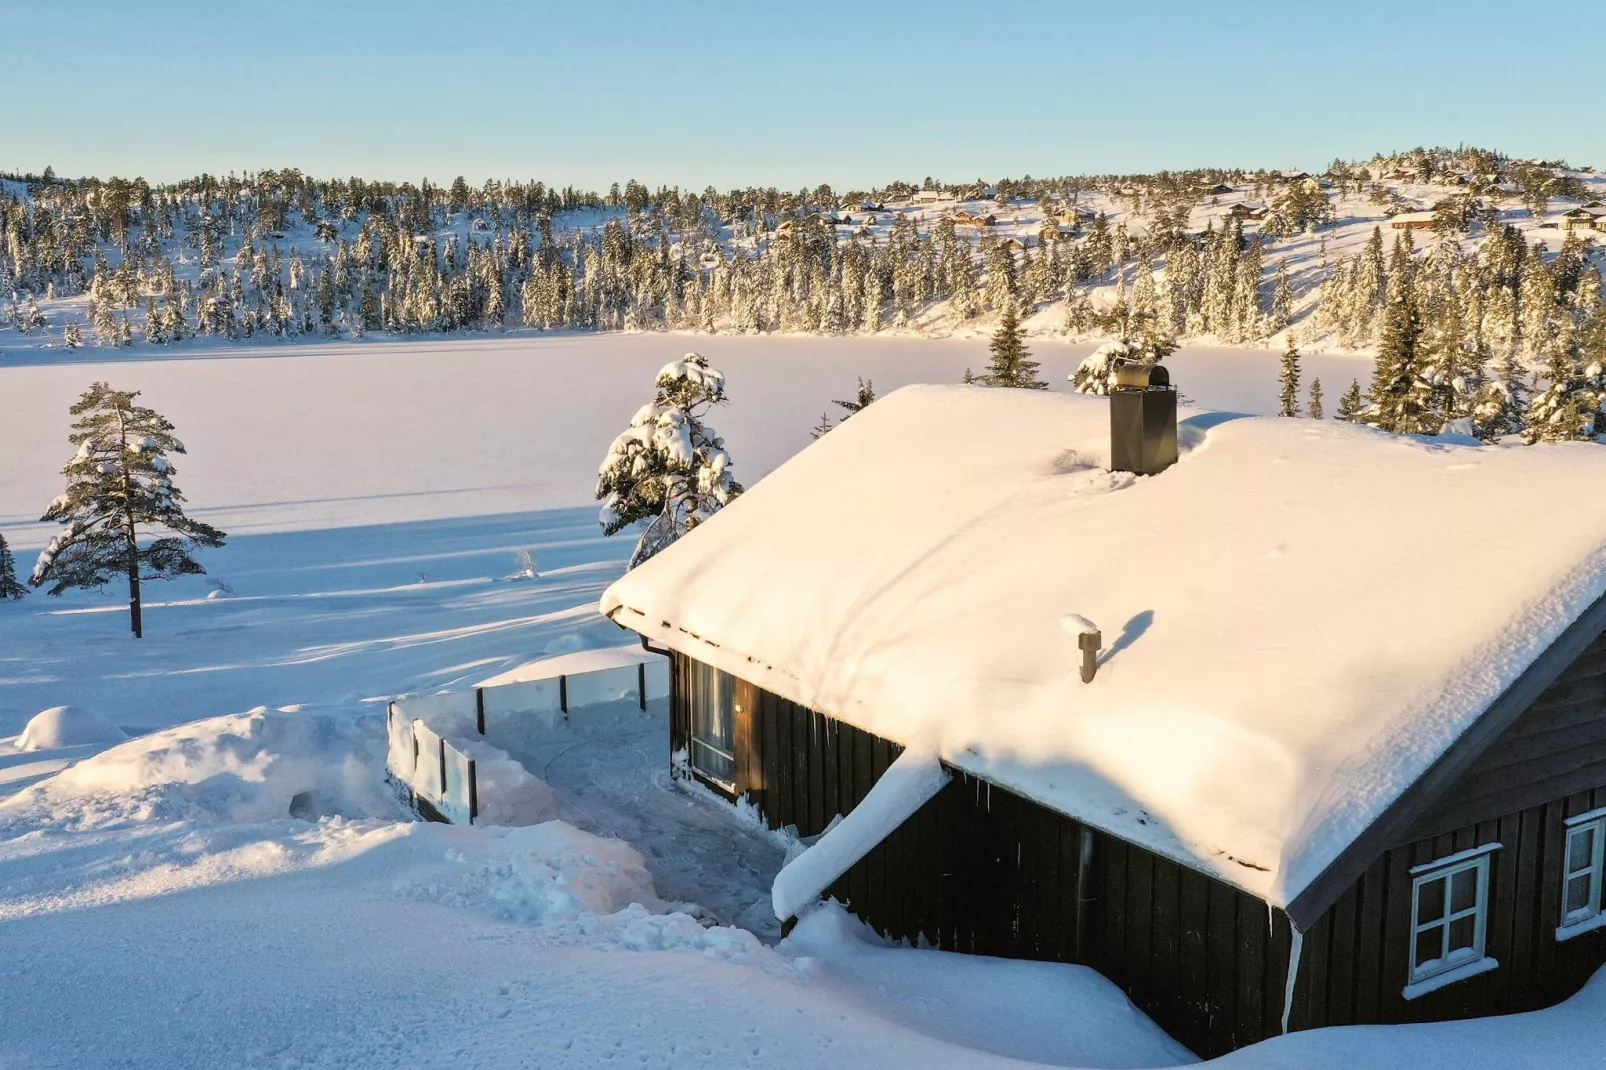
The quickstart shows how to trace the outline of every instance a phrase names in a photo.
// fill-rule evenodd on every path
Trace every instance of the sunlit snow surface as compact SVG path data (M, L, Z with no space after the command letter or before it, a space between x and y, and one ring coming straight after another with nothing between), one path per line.
M228 547L202 556L210 575L147 588L146 640L132 641L119 591L0 605L0 797L1 1065L22 1067L815 1066L999 1067L1023 1058L1067 1066L1161 1066L1183 1055L1087 971L876 946L838 915L820 914L779 947L768 892L786 847L745 815L669 785L662 721L533 743L522 756L553 789L561 825L471 830L404 823L377 782L384 698L478 681L543 656L616 645L625 637L593 611L630 547L598 536L590 486L605 447L649 393L652 373L691 348L726 371L733 402L718 418L743 484L752 484L807 443L820 411L866 375L883 391L913 381L951 382L986 359L980 342L523 335L498 340L67 353L0 349L0 522L25 572L50 530L34 521L60 487L71 401L96 378L130 390L173 420L191 452L174 463L195 513L231 533ZM1501 1022L1310 1035L1240 1054L1234 1066L1390 1066L1408 1048L1416 1066L1466 1066L1467 1053L1544 1052L1549 1066L1586 1066L1602 1046L1600 998L1589 992L1565 1009ZM1186 350L1172 360L1186 392L1206 405L1267 411L1276 403L1273 354ZM11 745L33 715L66 704L136 737L96 762L101 743L23 752ZM1040 342L1035 349L1055 387L1090 347ZM1336 358L1315 372L1340 385L1366 366ZM535 576L521 577L521 549L535 557Z

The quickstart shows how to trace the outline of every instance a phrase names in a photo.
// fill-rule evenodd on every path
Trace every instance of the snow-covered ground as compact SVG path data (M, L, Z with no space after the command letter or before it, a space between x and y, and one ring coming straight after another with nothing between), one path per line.
M0 373L0 525L25 569L50 532L34 520L60 488L70 401L102 377L172 418L189 449L176 474L196 514L230 533L229 545L202 557L210 575L149 588L144 641L130 639L120 592L0 604L0 1067L419 1066L1009 1066L1162 1066L1189 1058L1091 971L883 946L829 909L806 917L790 939L778 943L767 892L787 846L738 811L668 784L661 716L535 740L520 756L555 790L558 820L516 830L407 823L379 782L385 698L474 682L542 655L617 644L622 636L593 609L630 547L599 536L590 484L607 444L647 395L655 368L694 347L726 372L733 403L712 417L748 484L804 445L820 411L866 375L882 392L911 381L951 382L986 358L976 341L519 335L498 339L149 351L8 354ZM1393 1066L1409 1050L1413 1066L1516 1065L1541 1050L1550 1066L1593 1065L1606 986L1598 984L1563 1008L1508 1021L1306 1034L1238 1053L1231 1067ZM1170 360L1183 391L1203 405L1267 412L1275 405L1276 360L1263 352L1192 349ZM1088 347L1043 341L1036 352L1056 388ZM1306 369L1338 390L1366 364L1318 357ZM35 713L65 704L83 712L53 715L20 739ZM514 579L527 548L538 575Z

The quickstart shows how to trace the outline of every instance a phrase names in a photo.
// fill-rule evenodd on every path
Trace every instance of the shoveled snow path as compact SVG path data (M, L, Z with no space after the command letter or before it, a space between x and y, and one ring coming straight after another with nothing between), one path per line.
M770 944L779 939L781 932L770 908L771 885L785 858L784 840L764 830L753 817L698 787L669 777L665 719L659 716L640 726L589 735L569 734L519 750L515 756L556 791L559 817L594 834L625 840L643 854L661 898L699 905L720 922L745 928Z

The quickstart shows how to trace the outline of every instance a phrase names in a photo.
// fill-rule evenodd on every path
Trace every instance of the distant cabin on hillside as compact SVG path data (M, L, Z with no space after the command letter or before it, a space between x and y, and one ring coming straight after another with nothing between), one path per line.
M996 216L990 213L976 214L969 211L961 210L953 213L952 218L956 226L970 226L983 227L996 225Z
M1560 216L1561 226L1568 231L1583 229L1597 231L1606 231L1606 207L1599 206L1599 202L1594 202L1594 206L1584 205L1569 210Z
M1233 187L1222 183L1217 183L1213 185L1206 186L1201 189L1201 194L1205 196L1217 196L1230 194L1236 191Z
M1392 229L1432 229L1435 224L1435 213L1430 211L1418 211L1401 213L1393 216L1389 219L1389 224Z
M1231 206L1226 214L1227 218L1241 220L1261 220L1268 214L1269 209L1265 204L1257 202L1244 202Z
M820 839L777 878L777 914L785 916L804 876L883 933L956 951L1089 964L1198 1055L1210 1057L1278 1033L1328 1025L1450 1019L1545 1007L1574 992L1606 958L1606 497L1576 492L1606 482L1606 450L1588 443L1493 448L1399 437L1336 421L1244 417L1185 408L1175 423L1176 393L1140 382L1108 398L979 387L911 386L880 399L751 487L741 498L606 590L601 611L671 655L671 772L753 805L769 825ZM1493 502L1532 525L1466 523ZM1111 469L1112 450L1155 471L1147 478Z
M928 204L953 200L953 194L943 190L920 190L915 193L911 199L914 204Z

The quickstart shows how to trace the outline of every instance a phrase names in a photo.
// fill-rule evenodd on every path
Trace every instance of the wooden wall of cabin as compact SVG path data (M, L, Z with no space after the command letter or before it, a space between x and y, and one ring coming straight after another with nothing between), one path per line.
M1606 637L1596 639L1546 691L1416 820L1402 844L1375 861L1306 935L1294 1019L1302 1027L1356 1023L1438 1020L1523 1011L1551 1005L1573 994L1606 959L1606 929L1558 942L1554 934L1560 922L1565 819L1606 806ZM1402 995L1409 967L1411 867L1489 842L1503 845L1492 855L1487 952L1500 967L1407 1002Z
M1086 902L1079 901L1078 882L1083 827L1078 822L957 771L948 786L826 892L889 937L966 953L1089 964L1109 978L1179 1041L1204 1057L1217 1055L1280 1032L1290 931L1286 917L1252 896L1093 829ZM800 836L813 836L858 804L903 748L750 685L737 686L739 785L773 828L796 827ZM685 698L692 681L688 660L677 655L672 675L672 749L684 748L689 720Z
M1575 793L1561 799L1426 837L1384 853L1304 937L1293 1015L1295 1027L1456 1019L1531 1010L1555 1004L1573 994L1606 959L1606 930L1587 932L1558 943L1554 935L1560 922L1565 819L1606 805L1606 788ZM1486 953L1500 964L1498 968L1408 1001L1402 995L1408 979L1411 932L1411 867L1489 843L1502 844L1492 855Z

